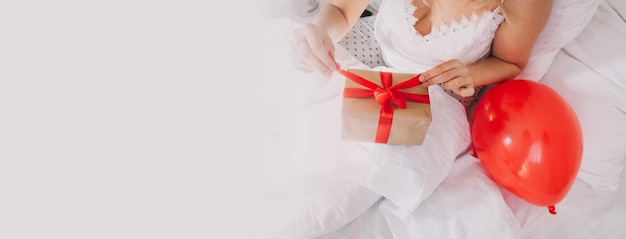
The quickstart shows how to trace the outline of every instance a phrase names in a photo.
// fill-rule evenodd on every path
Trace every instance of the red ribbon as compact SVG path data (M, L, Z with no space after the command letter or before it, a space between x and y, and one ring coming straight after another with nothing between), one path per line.
M363 98L374 97L381 107L375 141L377 143L387 143L389 137L393 119L394 105L402 109L406 108L406 100L409 100L421 103L430 104L429 96L425 95L401 92L400 90L418 86L422 83L418 80L420 73L412 78L392 86L392 73L380 71L380 75L382 87L353 73L337 68L337 71L354 82L367 88L368 89L354 88L344 88L343 97L350 98Z

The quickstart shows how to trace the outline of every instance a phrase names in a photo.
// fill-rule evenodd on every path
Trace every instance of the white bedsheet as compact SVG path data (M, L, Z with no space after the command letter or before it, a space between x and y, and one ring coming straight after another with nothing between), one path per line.
M350 164L331 166L333 162L283 161L283 171L268 178L268 191L277 192L261 212L266 216L264 225L292 236L297 234L303 238L319 237L325 239L362 238L613 238L626 238L626 176L622 173L619 190L597 189L578 178L568 196L560 203L556 205L557 215L550 215L546 208L529 204L497 186L480 167L477 159L468 155L458 158L450 174L428 199L407 217L399 218L388 212L394 206L375 193L350 180ZM571 84L592 84L588 79L604 79L594 84L608 84L626 89L626 75L622 68L626 63L626 48L613 44L614 48L603 48L602 36L610 36L614 42L625 42L626 38L615 40L615 36L624 37L620 31L607 32L606 22L595 18L581 35L559 53L544 80L548 85ZM312 90L293 97L304 101L280 101L292 112L298 112L298 107L289 108L292 105L321 105L339 94L336 81L307 81L313 78L322 78L318 75L308 75L309 79L297 82L285 81L286 86L306 82L319 82L310 86ZM600 13L621 17L622 21L613 23L626 25L622 16L626 15L626 4L617 0L611 0L600 3ZM276 144L266 140L279 138L281 126L276 123L267 123L260 134L259 139L265 139L262 148L266 150ZM286 30L308 19L295 17L296 21L286 20L274 21L271 25L274 33L287 34ZM296 142L290 152L303 155L318 153L307 151L306 142ZM304 214L291 210L295 208L306 208L313 217L303 220L299 217ZM273 1L279 11L289 11L288 1ZM295 190L304 198L285 198L279 195L289 195ZM259 169L275 170L276 164L266 165L259 163ZM290 13L274 12L274 16L294 16ZM330 120L327 118L307 118L312 122ZM321 171L327 172L322 178L314 176ZM275 113L284 116L286 111L282 108ZM599 51L589 50L591 46L601 47ZM315 208L305 205L304 201L315 204ZM287 60L270 64L290 64ZM622 102L626 98L616 98L615 102ZM338 171L348 175L335 175ZM564 76L569 80L559 82ZM575 67L577 74L570 74ZM308 187L298 187L294 185L308 185ZM310 172L303 177L301 172ZM622 172L620 168L616 168L617 173ZM283 74L298 74L291 72Z

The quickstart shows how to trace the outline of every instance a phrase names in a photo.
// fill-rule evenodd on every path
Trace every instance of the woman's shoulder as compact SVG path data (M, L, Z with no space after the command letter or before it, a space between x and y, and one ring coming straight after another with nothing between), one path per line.
M550 15L552 4L552 0L505 0L501 6L504 19L495 36L494 43L492 47L492 54L505 61L516 64L523 69L528 61L532 49L537 38L543 29Z
M509 20L523 21L533 19L538 17L542 18L549 14L552 4L552 0L507 0L501 2L500 7L504 13L506 19Z

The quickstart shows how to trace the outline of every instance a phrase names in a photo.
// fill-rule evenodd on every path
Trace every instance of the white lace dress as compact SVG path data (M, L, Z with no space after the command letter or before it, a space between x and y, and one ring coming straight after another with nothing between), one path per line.
M399 70L413 72L422 72L438 64L451 59L459 59L465 64L471 64L487 56L490 51L491 44L497 29L504 19L500 12L499 7L492 11L485 11L481 13L475 13L470 16L465 16L459 21L452 19L449 24L444 24L438 27L433 27L432 32L424 36L415 30L414 25L418 20L412 15L416 9L411 0L384 0L380 8L375 25L375 35L381 47L384 59L388 66Z
M497 29L504 19L499 7L492 11L475 12L470 16L465 16L459 20L452 19L449 23L433 28L429 34L423 36L413 27L418 20L413 14L417 9L411 0L384 0L381 5L375 20L366 18L359 21L352 31L339 43L352 52L355 56L371 67L377 65L368 63L379 61L396 71L415 73L420 73L448 60L459 59L466 65L474 63L484 58L489 54L491 45ZM448 90L445 91L456 98L466 107L473 101L475 97L461 97ZM380 49L381 60L375 59L369 59L368 55L358 50L366 51L370 49ZM368 35L370 32L375 35L375 42L371 41L370 36L365 36L366 42L363 46L363 35ZM374 26L365 26L373 23ZM380 54L374 51L374 55ZM374 28L371 32L369 28Z

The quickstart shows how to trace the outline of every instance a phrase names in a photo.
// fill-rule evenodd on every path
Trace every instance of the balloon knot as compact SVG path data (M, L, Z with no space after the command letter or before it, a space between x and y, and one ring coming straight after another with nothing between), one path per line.
M555 206L553 205L549 205L548 208L550 214L555 215L556 215L556 213Z

